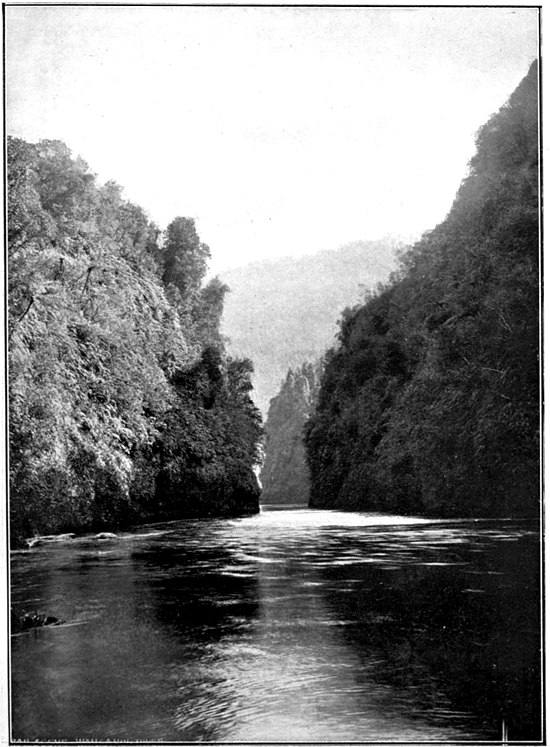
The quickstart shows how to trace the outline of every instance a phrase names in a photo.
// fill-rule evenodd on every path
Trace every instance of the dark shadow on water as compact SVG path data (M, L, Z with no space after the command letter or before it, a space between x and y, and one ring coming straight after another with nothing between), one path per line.
M100 547L84 543L23 558L20 578L15 570L14 605L19 611L29 606L33 598L49 609L55 608L68 624L54 630L41 630L12 638L12 737L24 740L134 740L215 741L223 738L233 723L238 705L231 684L226 682L219 660L219 640L239 638L258 613L257 572L252 563L242 564L215 537L213 527L200 522L187 522L159 537L139 542L130 540Z
M343 554L363 560L366 546L376 561L323 566L326 599L341 618L356 621L344 629L347 642L361 654L368 675L402 693L409 715L437 724L452 718L478 728L487 740L500 740L504 721L510 740L541 740L541 658L539 545L536 531L526 535L522 524L517 533L508 524L503 534L483 530L462 542L456 542L461 527L454 523L448 545L444 539L433 547L426 531L418 530L415 542L409 543L404 532L370 529L371 541L361 544L359 557L356 537L340 538Z
M150 612L164 629L182 638L191 637L195 643L208 645L227 635L237 635L257 617L259 611L257 569L238 561L221 547L203 549L191 547L173 548L167 547L134 553L132 559L150 571L149 591L155 598ZM220 568L228 568L228 573L220 573Z

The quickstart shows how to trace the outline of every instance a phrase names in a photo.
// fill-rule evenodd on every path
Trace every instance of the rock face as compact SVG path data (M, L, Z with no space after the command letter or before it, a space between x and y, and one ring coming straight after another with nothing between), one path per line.
M301 368L294 371L289 369L286 379L282 383L280 391L271 401L266 426L265 460L260 477L263 489L261 501L265 504L286 504L307 503L309 497L310 481L308 469L306 464L303 437L303 428L316 402L320 375L320 365L303 364Z

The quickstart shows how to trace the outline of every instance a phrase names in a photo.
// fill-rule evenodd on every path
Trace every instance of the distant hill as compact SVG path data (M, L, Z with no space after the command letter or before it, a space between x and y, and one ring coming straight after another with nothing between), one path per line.
M220 277L231 289L225 300L225 309L222 321L222 333L229 338L228 349L231 354L248 356L255 363L254 398L263 413L267 413L269 401L277 392L289 368L301 366L304 361L316 361L333 343L339 317L344 308L362 301L364 292L386 279L396 265L395 254L404 245L394 238L386 238L376 241L360 241L351 243L334 250L326 250L299 258L286 258L249 264L239 268L220 273Z

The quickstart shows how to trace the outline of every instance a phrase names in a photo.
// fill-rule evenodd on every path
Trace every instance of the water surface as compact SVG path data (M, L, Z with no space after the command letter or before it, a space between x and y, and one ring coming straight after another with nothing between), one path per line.
M321 741L399 742L501 740L504 721L510 740L540 740L540 672L539 533L532 523L500 520L438 521L368 514L265 508L259 516L228 520L195 520L149 526L102 543L85 537L64 545L39 547L11 554L12 606L16 612L42 611L65 623L12 636L12 735L24 740Z

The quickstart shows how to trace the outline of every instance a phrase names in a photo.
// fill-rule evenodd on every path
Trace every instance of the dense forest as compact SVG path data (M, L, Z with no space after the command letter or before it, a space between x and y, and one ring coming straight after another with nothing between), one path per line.
M304 427L316 404L320 379L320 364L304 363L301 367L295 370L290 369L281 385L279 393L271 400L265 427L265 458L260 477L262 488L262 504L307 504L310 492L309 472L307 467L303 437Z
M338 320L346 307L362 300L366 291L372 290L380 281L386 281L397 265L396 252L405 245L389 236L379 240L353 242L337 248L299 257L286 257L268 261L250 263L242 267L220 273L220 278L232 289L226 299L221 327L228 340L228 350L234 354L250 356L254 362L254 400L263 413L267 414L271 398L275 396L289 368L301 368L302 362L316 362L334 342L338 329Z
M459 516L538 515L539 508L539 261L538 68L535 62L507 103L478 131L476 152L447 218L401 256L400 268L386 285L363 304L343 313L337 347L327 353L318 406L306 427L306 451L312 479L310 506Z
M261 417L250 397L252 366L249 360L227 356L219 329L227 287L216 278L204 285L210 249L199 239L193 220L178 216L162 234L139 207L125 200L116 184L99 185L89 167L59 141L44 141L32 145L16 138L7 138L8 220L10 508L11 539L14 545L37 533L106 528L154 518L229 514L258 511L259 487L253 471L259 460Z

